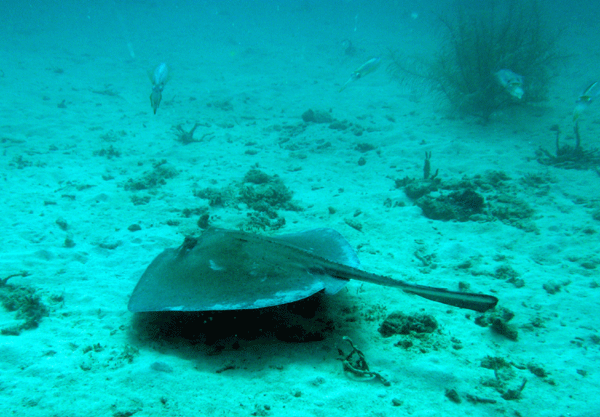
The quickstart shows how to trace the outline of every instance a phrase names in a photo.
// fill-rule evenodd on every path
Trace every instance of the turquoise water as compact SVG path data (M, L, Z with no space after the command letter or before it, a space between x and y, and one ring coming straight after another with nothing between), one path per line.
M47 416L249 416L494 416L498 415L593 416L598 414L600 339L598 332L600 199L599 185L600 109L593 96L573 122L573 110L587 87L598 80L598 4L542 2L546 27L559 30L554 66L547 66L543 98L532 100L542 73L520 74L522 63L493 68L522 75L522 98L490 73L490 85L501 105L486 118L457 109L434 81L419 76L449 43L440 19L455 16L459 6L481 17L491 9L480 2L322 1L55 1L3 2L0 6L0 114L2 246L0 257L0 409L6 415ZM190 313L172 312L130 313L126 305L145 268L164 250L181 246L186 236L198 236L210 226L272 236L320 228L337 229L357 255L363 270L412 283L498 297L498 307L484 314L429 301L392 288L353 280L335 295L322 294L271 309ZM289 279L288 258L271 268L276 279ZM393 55L417 74L393 72ZM364 356L368 372L358 357L347 337Z

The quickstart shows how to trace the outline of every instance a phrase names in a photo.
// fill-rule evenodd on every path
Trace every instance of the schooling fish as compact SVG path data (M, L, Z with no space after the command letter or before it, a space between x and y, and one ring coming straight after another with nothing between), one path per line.
M499 84L505 89L507 93L519 100L521 99L524 94L523 85L523 76L517 74L510 70L506 69L502 69L495 73L494 75Z
M164 63L160 63L156 68L153 73L149 72L149 76L152 83L152 91L150 97L150 101L155 115L160 104L162 97L162 92L165 86L169 79L169 71L167 65Z
M582 113L592 102L600 93L600 82L593 82L586 88L578 98L576 102L573 114L573 121L575 121L579 118Z
M368 74L374 71L380 66L381 60L378 56L370 59L353 72L348 80L338 91L341 92L352 82L359 79Z

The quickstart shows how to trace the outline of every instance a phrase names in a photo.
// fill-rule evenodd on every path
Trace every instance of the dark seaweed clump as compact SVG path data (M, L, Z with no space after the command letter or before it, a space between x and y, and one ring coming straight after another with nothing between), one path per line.
M432 197L424 197L417 202L426 217L436 220L451 220L455 219L461 221L468 221L473 215L482 214L485 207L485 201L482 195L471 189L467 188L434 198Z
M42 318L48 315L48 309L34 289L28 287L7 283L8 278L0 280L0 302L7 311L14 313L16 319L21 320L20 324L0 329L0 334L5 335L18 335L24 330L28 330L37 328ZM18 274L24 277L25 274Z
M445 41L432 59L408 59L395 50L391 54L392 62L388 68L391 75L398 80L421 80L442 92L449 101L453 109L461 114L475 116L488 120L493 113L512 105L543 101L547 98L549 81L558 58L557 49L558 33L551 28L542 10L542 2L538 0L511 0L504 2L497 0L484 0L468 10L465 6L456 7L453 15L449 13L439 16ZM525 94L520 101L511 97L495 79L494 74L504 68L523 76Z
M285 225L285 218L279 215L279 210L298 211L302 209L292 200L293 192L284 183L278 175L270 175L257 168L252 168L245 175L241 182L234 182L229 186L221 189L210 187L194 191L195 196L208 200L210 206L234 207L239 208L241 203L245 204L249 209L245 223L241 227L245 230L250 231L279 229Z
M131 178L124 185L125 190L133 191L148 190L155 189L166 184L166 179L171 179L178 175L178 171L173 166L169 165L165 159L158 161L154 161L152 164L152 170L144 172L144 174L140 177L135 179Z
M595 169L598 174L600 174L600 152L597 148L584 149L581 144L581 138L578 125L576 121L574 126L575 142L575 146L571 146L567 144L561 146L560 141L561 131L559 125L554 125L549 129L555 133L555 138L556 150L554 155L545 149L541 148L536 151L536 158L539 163L546 165L564 169L571 169L582 170Z
M516 327L509 323L514 317L514 313L506 308L499 308L485 315L481 315L475 319L475 323L483 327L489 327L496 333L514 341L518 340L518 331Z
M466 176L458 180L442 180L435 175L430 177L430 163L428 157L425 162L425 176L421 179L407 177L395 180L396 188L402 188L406 195L413 200L416 205L420 207L427 218L444 221L491 221L498 220L515 227L528 231L538 231L532 220L535 211L527 203L513 194L518 187L511 183L511 178L502 171L488 171L482 175Z
M395 335L408 335L412 333L431 333L438 328L438 324L434 317L430 315L417 313L412 315L407 315L400 312L394 312L389 315L382 323L378 329L383 337L389 337Z
M277 175L270 176L257 169L252 169L244 176L244 183L241 187L240 191L239 200L247 205L254 210L267 212L276 209L293 209L295 208L291 203L293 193L283 182Z

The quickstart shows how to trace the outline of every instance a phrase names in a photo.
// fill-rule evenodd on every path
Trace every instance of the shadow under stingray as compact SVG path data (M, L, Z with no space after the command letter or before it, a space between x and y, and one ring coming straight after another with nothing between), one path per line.
M132 336L142 342L160 341L169 344L179 344L184 340L192 344L204 344L218 351L224 349L241 349L246 342L276 340L293 343L319 341L329 336L336 328L335 311L339 311L340 306L331 306L332 297L326 296L321 292L302 300L287 304L259 309L205 312L152 312L135 314L132 325ZM339 299L332 303L336 304L347 297L334 297Z

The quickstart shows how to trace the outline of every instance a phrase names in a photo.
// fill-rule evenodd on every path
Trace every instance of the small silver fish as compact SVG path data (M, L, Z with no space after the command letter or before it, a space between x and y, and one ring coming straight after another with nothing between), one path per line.
M593 82L581 93L576 102L573 114L573 121L577 121L583 112L594 100L600 93L600 82Z
M374 71L380 66L381 60L378 56L370 59L363 64L353 72L348 80L338 91L341 92L352 82L359 79L368 74Z
M520 100L524 94L523 85L523 76L517 74L510 70L506 69L502 69L497 72L494 75L499 84L507 91L507 93L519 100Z
M149 73L149 76L152 83L152 91L150 97L150 101L155 115L160 104L162 97L162 92L165 86L169 79L169 71L167 65L164 63L160 63L156 68L153 73Z

